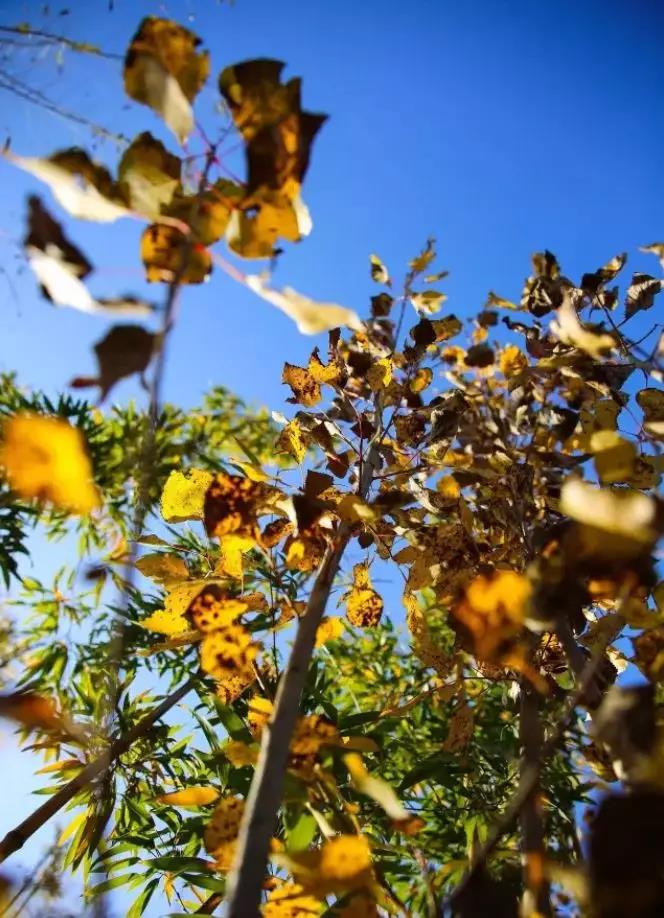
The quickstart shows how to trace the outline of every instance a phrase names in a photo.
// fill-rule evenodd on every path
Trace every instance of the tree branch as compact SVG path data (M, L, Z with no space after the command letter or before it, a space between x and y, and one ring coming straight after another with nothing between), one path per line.
M539 712L540 699L537 693L524 676L521 681L520 737L523 751L521 766L523 775L531 771L534 775L533 786L520 811L521 841L525 890L531 900L523 912L528 914L535 912L544 916L551 916L551 906L549 894L549 885L545 875L545 851L540 788L541 757L543 738Z
M12 854L19 850L32 835L63 807L82 789L96 778L106 772L132 745L136 740L145 736L158 720L193 689L200 677L194 676L169 695L156 707L123 736L112 742L106 751L87 766L75 777L16 827L7 833L0 843L0 862L4 861Z
M257 918L260 914L260 900L269 852L270 840L274 832L288 760L290 741L299 715L300 701L314 647L316 632L324 613L331 589L353 529L347 524L342 524L333 543L328 548L320 567L304 614L298 624L298 629L288 663L279 683L272 716L264 731L258 760L254 774L237 843L234 865L227 884L227 918ZM378 462L376 448L373 443L367 452L358 491L361 497L366 497Z
M569 700L566 709L553 733L542 745L538 766L522 765L519 786L504 812L498 819L483 845L479 849L463 879L444 901L441 910L441 915L446 915L485 864L500 840L512 827L537 785L542 764L555 752L563 738L566 730L577 706L583 701L601 663L607 646L611 639L610 635L608 640L599 643L578 677L576 690Z

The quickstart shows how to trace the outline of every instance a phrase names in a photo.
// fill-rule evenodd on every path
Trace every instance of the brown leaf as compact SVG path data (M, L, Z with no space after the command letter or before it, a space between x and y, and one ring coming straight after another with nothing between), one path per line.
M138 325L116 325L94 347L99 369L98 377L78 377L71 381L70 385L75 388L83 388L97 385L100 389L100 401L104 400L114 385L120 380L136 373L143 375L160 343L160 336L150 332Z
M172 226L161 224L153 224L144 231L141 240L141 257L145 267L148 282L180 283L185 284L199 284L207 279L212 269L212 262L210 254L204 246L199 243L192 244L186 235L180 230Z

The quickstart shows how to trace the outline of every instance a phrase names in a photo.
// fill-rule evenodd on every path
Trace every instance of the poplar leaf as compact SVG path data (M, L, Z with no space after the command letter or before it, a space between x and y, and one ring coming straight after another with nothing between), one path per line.
M258 275L247 275L244 282L252 291L292 318L301 334L312 335L346 325L357 332L363 327L358 315L354 311L333 303L322 303L313 300L288 287L280 291L269 288Z
M162 517L167 522L179 522L202 519L206 492L213 479L213 474L204 470L190 469L183 472L179 471L172 471L166 481L161 495L160 506Z

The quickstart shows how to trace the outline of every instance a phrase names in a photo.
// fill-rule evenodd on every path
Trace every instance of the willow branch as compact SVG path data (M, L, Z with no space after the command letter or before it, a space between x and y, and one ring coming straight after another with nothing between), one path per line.
M303 616L299 621L294 644L285 670L279 683L272 716L264 731L259 756L247 801L238 839L234 864L227 886L227 918L257 918L260 914L261 893L269 854L270 840L274 832L282 796L291 738L299 715L301 697L315 643L316 632L323 616L334 580L339 570L341 560L351 535L351 526L342 524L324 556ZM365 460L359 488L360 497L365 497L370 487L377 462L375 446L371 445Z
M76 794L109 769L137 740L147 735L150 730L157 721L192 690L198 681L198 676L194 676L169 695L148 714L143 717L131 730L111 743L104 753L90 763L75 777L16 827L8 832L0 843L0 863L22 847L29 838L60 810L73 799Z

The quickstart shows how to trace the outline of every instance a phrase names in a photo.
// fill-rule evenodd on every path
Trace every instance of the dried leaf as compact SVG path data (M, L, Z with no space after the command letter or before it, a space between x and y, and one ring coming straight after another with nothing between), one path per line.
M28 172L48 185L57 201L74 217L99 222L110 222L129 215L127 208L118 196L118 192L107 170L92 161L86 152L78 148L74 148L56 153L48 159L19 157L6 150L3 154L10 162Z
M147 131L138 135L124 152L118 167L118 177L121 190L130 208L152 220L156 219L173 198L180 185L182 164L178 157L168 152L164 145Z
M97 385L100 389L100 402L104 400L110 391L117 382L136 373L142 377L160 343L160 336L150 332L138 325L115 325L106 336L95 344L94 349L98 365L98 377L77 377L70 382L70 386L78 389Z
M191 103L205 82L209 72L208 52L196 53L201 41L194 33L170 20L149 16L142 21L129 46L124 65L124 84L127 95L139 102L148 105L161 116L180 141L184 142L194 125Z
M146 279L151 283L155 282L187 284L200 284L207 280L212 270L212 259L207 249L201 243L194 243L180 230L172 226L158 223L150 225L144 232L141 239L141 256L146 272Z
M341 601L346 603L347 617L351 624L357 627L375 627L381 618L383 610L383 600L371 586L368 563L359 563L353 567L353 587L341 597Z
M311 335L343 326L347 326L356 331L362 329L362 323L354 311L336 304L316 302L287 286L280 292L268 287L258 275L246 275L245 282L252 291L278 308L294 320L301 334Z

